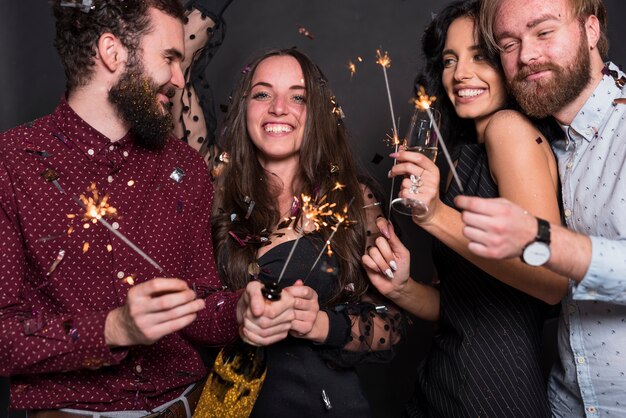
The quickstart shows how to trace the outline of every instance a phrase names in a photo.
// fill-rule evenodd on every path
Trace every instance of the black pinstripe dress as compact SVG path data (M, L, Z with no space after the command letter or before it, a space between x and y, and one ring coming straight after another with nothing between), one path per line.
M434 338L432 350L419 371L416 392L407 409L408 417L491 417L495 418L514 417L550 417L541 364L541 344L542 326L547 306L542 302L499 281L478 268L438 241L433 246L433 256L440 280L441 302L440 325ZM466 194L487 197L498 197L498 190L490 175L484 146L479 144L464 145L459 149L457 168ZM453 181L442 201L453 207L453 198L460 192Z

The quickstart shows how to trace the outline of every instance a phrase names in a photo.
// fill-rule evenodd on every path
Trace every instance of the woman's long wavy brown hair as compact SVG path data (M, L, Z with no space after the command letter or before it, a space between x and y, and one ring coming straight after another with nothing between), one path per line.
M338 208L343 208L355 197L349 208L349 219L356 222L348 228L339 230L333 238L332 246L338 261L339 269L337 286L331 303L356 298L366 291L367 285L361 261L365 248L365 216L363 212L363 197L357 177L357 172L348 141L348 135L335 107L333 96L324 75L308 56L294 49L282 49L268 52L255 59L246 69L232 97L232 102L225 120L221 141L222 148L230 154L230 161L218 179L212 214L213 236L217 263L224 283L232 289L243 288L250 279L247 266L256 260L258 245L240 245L229 233L233 233L240 237L259 237L273 231L280 220L279 205L275 197L280 194L275 181L269 181L271 174L262 168L257 158L257 151L248 134L246 123L246 114L252 79L259 64L268 57L279 56L290 56L296 59L301 66L305 82L307 114L300 154L299 172L294 182L296 195L304 194L316 198L327 194L327 201L336 203ZM248 208L246 196L254 201L255 205L247 221L244 217ZM325 242L330 234L330 228L325 228L320 231ZM346 186L341 190L333 190L337 181ZM354 292L343 292L350 283L354 286ZM332 174L330 166L336 166L340 169ZM238 219L232 222L231 214L237 214Z

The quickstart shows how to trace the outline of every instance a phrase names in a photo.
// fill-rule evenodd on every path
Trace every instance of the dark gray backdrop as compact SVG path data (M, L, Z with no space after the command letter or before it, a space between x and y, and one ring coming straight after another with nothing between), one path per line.
M389 52L392 64L388 71L396 117L400 119L399 130L403 132L411 107L408 102L412 94L412 82L420 64L419 43L421 32L433 14L449 1L425 0L236 0L225 13L228 28L225 41L208 69L208 78L218 105L227 103L228 94L243 67L258 51L276 47L296 47L309 55L325 72L347 117L346 122L352 134L354 150L363 165L388 191L389 185L386 175L391 163L389 159L377 164L371 162L375 154L386 155L391 151L381 141L392 128L382 69L375 62L375 50L380 47ZM53 111L64 89L63 72L52 43L53 22L47 1L38 0L2 1L0 5L0 91L3 96L0 106L0 131ZM370 366L362 368L361 375L378 417L398 416L401 407L411 392L416 365L425 354L430 336L430 326L415 320L405 345L391 366ZM404 242L411 247L415 278L429 280L432 270L430 260L429 241L423 232L404 220L400 220ZM622 23L626 14L626 4L621 0L606 0L610 18L611 59L619 64L626 63L626 51L621 43L626 37L626 27ZM6 415L6 381L0 381L0 418ZM357 72L351 77L347 65L350 60L357 64ZM299 34L299 27L307 28L314 40Z

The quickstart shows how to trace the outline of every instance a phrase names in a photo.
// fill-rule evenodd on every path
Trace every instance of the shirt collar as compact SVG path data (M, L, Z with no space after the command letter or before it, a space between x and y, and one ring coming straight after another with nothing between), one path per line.
M567 133L569 129L574 131L581 137L590 142L596 137L599 129L607 113L611 111L613 107L613 100L621 96L621 89L617 86L615 78L607 73L603 75L602 79L592 94L585 103L574 119L569 127L565 126L564 129ZM608 62L605 67L616 72L620 76L624 75L615 64Z
M84 154L87 158L92 159L106 151L108 147L114 144L119 148L126 148L132 144L132 136L129 132L119 140L114 142L91 126L76 113L69 105L65 97L63 97L52 116L55 124L62 131L53 135L59 140L69 147L74 146Z

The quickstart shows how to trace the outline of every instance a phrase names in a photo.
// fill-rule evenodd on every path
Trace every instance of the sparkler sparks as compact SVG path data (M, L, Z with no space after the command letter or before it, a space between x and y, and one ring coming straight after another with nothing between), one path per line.
M339 229L339 227L343 225L347 227L353 223L348 217L348 211L355 198L353 196L350 201L343 209L343 213L333 212L331 215L336 221L335 225L331 227L332 231L325 244L322 248L303 282L306 282L312 272L319 261L324 252L327 246L327 253L329 257L332 256L331 242L333 238Z
M304 27L299 27L298 30L299 34L304 36L311 40L314 40L314 36Z
M83 219L85 221L92 221L92 223L97 222L97 219L106 216L115 216L117 212L116 208L112 207L108 204L108 196L104 195L101 199L95 183L92 183L87 190L87 192L91 192L92 196L88 197L84 195L80 195L79 198L82 203L84 208Z
M347 67L350 72L350 77L352 78L356 72L357 68L356 67L356 63L355 63L351 60L349 60L347 66ZM360 63L361 62L363 61L362 57L358 56L356 59L356 61Z
M435 96L429 96L425 91L424 86L419 86L417 94L417 98L413 99L412 101L416 108L419 108L424 110L431 107L432 103L437 100Z
M346 186L345 184L341 184L340 182L336 182L336 183L332 191L339 190L343 190Z
M349 68L350 73L350 77L352 78L356 72L356 65L351 61L349 61L347 65L348 70Z
M386 134L384 141L387 146L395 148L396 147L400 145L402 141L400 139L397 134L392 132L392 134Z
M384 68L389 68L391 64L391 59L386 50L383 54L380 49L376 49L376 56L377 58L376 63L380 65Z

